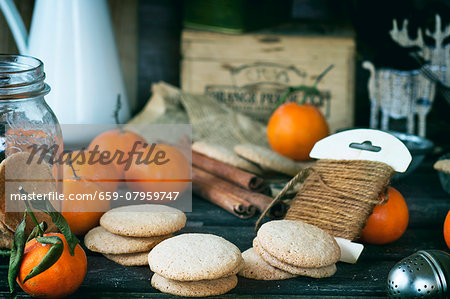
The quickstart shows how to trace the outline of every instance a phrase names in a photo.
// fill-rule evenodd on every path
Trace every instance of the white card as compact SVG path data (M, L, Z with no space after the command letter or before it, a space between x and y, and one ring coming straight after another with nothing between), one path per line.
M310 153L310 157L318 159L351 160L365 160L382 162L389 165L397 172L405 172L411 162L412 157L408 149L399 139L392 135L382 131L370 129L355 129L334 134L321 140L316 143ZM361 149L366 147L371 149Z

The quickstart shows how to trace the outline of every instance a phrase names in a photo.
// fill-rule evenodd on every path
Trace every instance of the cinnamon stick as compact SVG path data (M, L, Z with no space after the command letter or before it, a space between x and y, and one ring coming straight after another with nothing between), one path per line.
M256 210L263 211L271 204L272 198L266 195L250 191L242 188L222 179L194 166L192 168L193 191L194 193L219 206L239 217L244 219L252 217L256 212ZM272 208L268 214L277 217L282 216L286 210L282 202L276 206Z
M271 190L269 186L263 178L230 165L203 155L194 151L192 153L192 165L210 173L214 174L214 175L237 185L245 189L256 192L261 193L268 195L271 195Z

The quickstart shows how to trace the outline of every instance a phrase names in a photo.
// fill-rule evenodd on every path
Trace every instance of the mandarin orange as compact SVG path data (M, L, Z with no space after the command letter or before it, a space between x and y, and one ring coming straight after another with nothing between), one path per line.
M145 139L139 135L131 131L118 129L114 129L102 133L93 139L88 148L89 151L97 150L101 153L110 153L111 159L115 156L117 157L111 163L116 167L119 178L117 179L124 179L124 171L127 163L120 163L121 161L123 162L130 158L129 153L132 151L133 147L141 146L146 143Z
M367 220L366 225L361 236L361 241L371 244L385 244L393 242L399 239L403 235L407 228L409 221L409 214L407 205L405 200L401 193L392 187L388 187L388 198L387 202L379 205L374 208L372 213ZM385 200L385 196L383 193L380 197L380 201Z
M155 155L159 152L165 156L159 159L159 164L153 162L147 165L146 163L133 163L129 170L125 171L125 177L127 186L132 190L138 192L179 192L180 194L184 192L188 186L191 176L191 169L188 159L177 149L169 145L159 144L154 147L153 151ZM150 147L144 148L143 147L139 149L143 152L148 152ZM137 162L136 158L133 162Z
M87 260L85 252L80 245L76 245L73 257L69 251L69 247L65 238L61 233L50 233L43 236L59 236L63 242L64 248L62 254L55 264L43 272L23 283L23 281L33 268L39 264L52 246L51 244L43 244L34 239L30 240L26 244L22 261L17 279L19 286L27 293L35 297L42 298L61 298L69 295L73 293L79 288L85 277L87 269Z
M450 210L449 210L445 219L443 231L445 241L449 249L450 249Z
M267 127L267 136L269 144L274 151L280 154L295 160L308 160L310 151L316 142L328 136L329 130L325 117L321 113L315 106L308 104L304 104L300 105L294 102L290 102L282 105L276 109L269 120Z
M63 168L63 172L64 178L73 179L74 176L73 171L69 164L69 161L71 163L78 177L94 182L102 187L105 191L109 191L113 192L116 191L122 174L120 173L112 163L101 163L88 151L74 151L69 154L65 154L64 158L67 162ZM72 160L68 161L68 159Z
M111 190L104 189L104 184L99 183L96 181L92 181L83 176L80 176L80 173L89 174L89 171L94 169L91 166L81 165L80 170L84 169L84 171L76 172L74 164L63 164L64 181L63 179L63 190L66 200L62 202L62 214L68 223L70 228L75 235L83 235L92 228L98 226L100 217L110 208L110 201L106 200L100 200L100 196ZM116 169L112 165L113 171Z

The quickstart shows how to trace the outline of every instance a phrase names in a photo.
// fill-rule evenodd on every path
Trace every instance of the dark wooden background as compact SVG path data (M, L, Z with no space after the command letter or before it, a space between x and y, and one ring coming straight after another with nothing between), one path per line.
M389 67L401 69L413 69L419 67L414 59L409 56L410 49L404 49L393 42L388 33L392 26L392 19L398 19L409 18L412 39L418 27L429 28L434 28L434 20L436 12L441 15L445 27L450 21L450 0L400 0L358 1L344 0L340 1L326 0L293 0L292 18L286 22L300 22L317 23L325 29L330 26L353 26L356 34L357 48L355 103L355 126L368 126L369 116L369 103L367 91L368 72L361 67L362 60L372 60L377 67ZM151 83L163 80L175 85L179 86L180 34L182 27L182 14L183 0L139 0L139 68L138 103L143 106L150 94L149 87ZM435 101L433 109L429 115L427 136L438 144L445 147L444 152L450 143L450 105L442 97L438 96Z

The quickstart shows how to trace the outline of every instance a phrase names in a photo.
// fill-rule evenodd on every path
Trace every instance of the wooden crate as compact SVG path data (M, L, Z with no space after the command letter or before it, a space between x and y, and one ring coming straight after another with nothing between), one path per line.
M321 91L330 95L329 99L315 103L326 116L332 132L342 128L347 128L353 125L354 112L355 56L355 42L352 32L346 31L332 35L318 35L295 32L286 33L274 32L251 33L239 35L231 35L201 31L185 30L182 34L182 63L181 84L183 90L195 93L209 93L219 101L227 104L237 111L242 112L256 119L266 122L275 108L281 94L286 90L287 86L312 85L320 73L333 63L335 67L325 76L318 86Z

